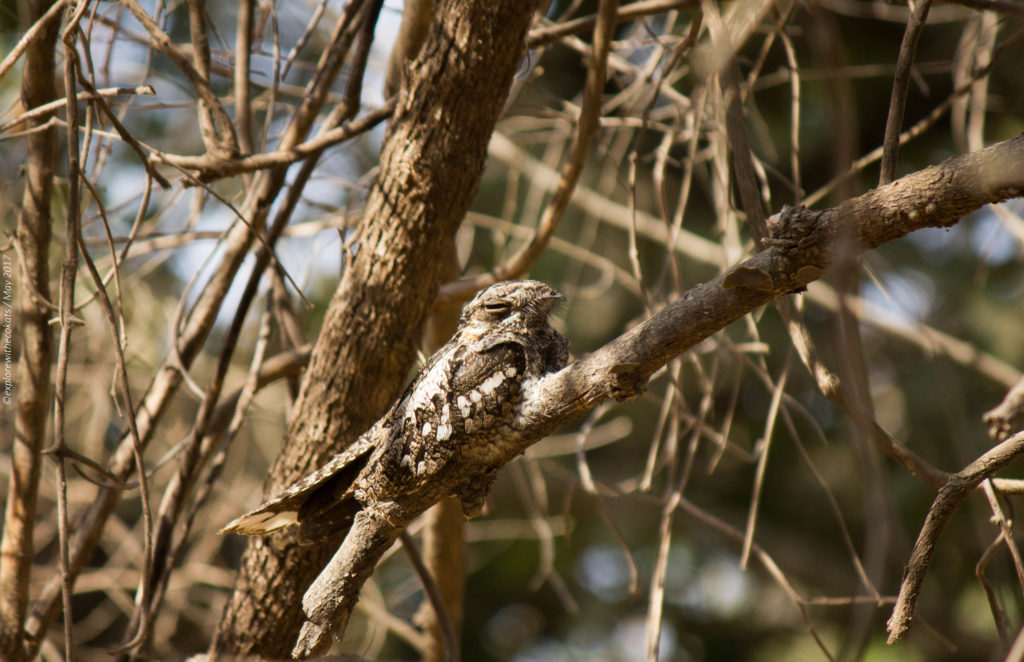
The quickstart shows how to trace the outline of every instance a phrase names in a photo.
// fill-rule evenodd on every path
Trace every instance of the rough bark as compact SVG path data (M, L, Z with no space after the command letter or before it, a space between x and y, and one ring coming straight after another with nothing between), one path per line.
M21 354L18 363L16 402L10 482L4 515L3 538L0 544L0 659L18 660L23 658L24 620L27 608L29 574L33 556L33 531L39 483L42 450L46 434L50 399L50 367L53 351L47 304L50 298L48 254L51 236L51 215L50 204L53 188L54 167L57 161L57 128L52 127L28 136L23 200L17 230L21 264L11 264L19 276L15 291L18 309L16 338L20 339ZM22 103L25 108L35 108L57 98L54 57L59 23L52 20L27 50L22 85ZM47 12L52 1L31 2L29 21L34 22ZM5 314L14 302L4 300Z
M441 259L477 189L489 139L522 56L526 32L535 3L450 0L437 7L438 16L416 61L410 67L382 152L380 173L367 198L358 252L333 297L290 423L282 452L272 468L265 488L270 493L315 468L370 426L396 396L413 361L421 327L436 294L445 260ZM212 646L212 651L287 656L304 617L298 600L337 546L299 547L289 535L252 540L243 558L239 577Z

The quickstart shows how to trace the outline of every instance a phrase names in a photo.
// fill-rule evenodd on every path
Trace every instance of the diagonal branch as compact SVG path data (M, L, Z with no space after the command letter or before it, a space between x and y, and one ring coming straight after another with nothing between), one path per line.
M546 381L552 405L536 419L545 434L573 419L608 397L625 399L638 393L652 374L666 362L752 310L784 294L800 291L833 263L833 241L847 227L864 251L926 227L947 227L983 205L1024 195L1024 134L977 152L954 158L912 174L826 210L814 212L789 206L770 220L771 237L767 241L768 248L711 281L701 284L648 320Z
M977 152L948 160L826 210L815 212L789 206L770 220L764 250L711 281L694 288L639 325L562 370L542 378L523 408L531 413L530 422L517 442L497 445L506 464L548 434L573 421L606 399L627 400L642 392L652 374L671 360L736 320L780 296L803 290L836 261L840 240L855 236L864 251L926 227L944 227L955 224L963 215L986 204L1024 195L1024 135ZM307 620L292 655L304 657L324 650L336 630L343 632L364 581L404 526L444 495L431 485L386 503L374 504L359 514L341 548L304 596L303 605ZM1006 443L955 475L949 484L969 491L1020 451ZM479 469L466 459L453 464L445 484L457 485L470 480ZM1013 438L1019 447L1024 435Z
M150 38L149 45L167 56L182 72L200 99L200 119L207 117L203 129L203 137L208 149L219 156L230 156L238 152L237 143L232 124L209 80L208 47L202 39L202 46L196 48L195 58L199 68L193 65L174 41L135 0L121 0L123 4L146 30ZM190 2L189 4L193 40L198 40L203 35L200 2ZM205 52L206 66L203 66Z

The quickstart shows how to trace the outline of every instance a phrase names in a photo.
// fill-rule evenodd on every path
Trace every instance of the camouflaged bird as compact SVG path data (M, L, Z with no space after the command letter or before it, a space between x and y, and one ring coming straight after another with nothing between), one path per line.
M452 493L458 496L466 518L479 515L499 469L503 466L529 418L530 390L542 375L560 370L569 360L568 341L548 325L548 316L554 304L565 297L541 281L502 281L484 289L464 307L454 337L428 360L407 389L384 417L345 450L316 471L255 510L233 521L219 532L259 535L297 524L299 540L313 543L349 529L358 511L420 491L434 502Z

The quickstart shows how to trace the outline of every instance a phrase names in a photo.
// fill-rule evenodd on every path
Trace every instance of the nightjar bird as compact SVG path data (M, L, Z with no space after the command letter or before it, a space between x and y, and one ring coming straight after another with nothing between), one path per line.
M547 324L552 307L565 297L549 286L539 281L501 281L482 290L465 306L452 339L432 355L397 402L372 428L315 472L297 482L255 510L231 522L219 533L264 534L289 526L297 526L300 541L313 543L348 530L357 512L384 502L408 498L429 505L451 494L457 495L467 518L479 515L499 469L514 455L529 415L530 391L541 376L564 368L569 358L568 341Z

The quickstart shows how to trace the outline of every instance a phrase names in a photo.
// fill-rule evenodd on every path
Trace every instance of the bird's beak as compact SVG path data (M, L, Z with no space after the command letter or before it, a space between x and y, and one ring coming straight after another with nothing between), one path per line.
M550 292L545 294L538 301L539 306L545 313L549 313L555 306L566 301L566 297L562 294L553 290Z

